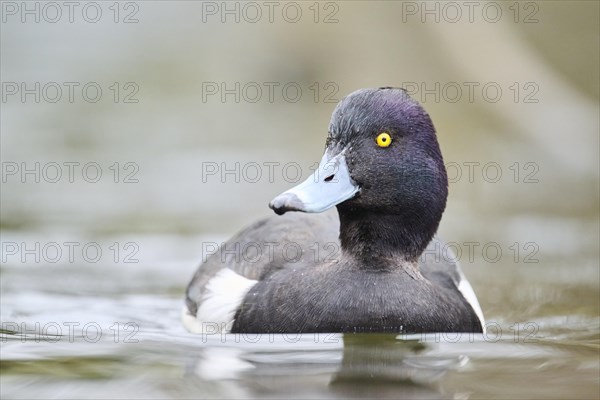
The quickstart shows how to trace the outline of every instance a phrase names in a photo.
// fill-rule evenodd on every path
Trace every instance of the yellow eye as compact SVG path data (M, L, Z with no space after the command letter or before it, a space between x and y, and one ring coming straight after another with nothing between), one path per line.
M383 148L390 146L392 139L389 133L383 132L378 135L376 139L376 144L380 147L385 147Z

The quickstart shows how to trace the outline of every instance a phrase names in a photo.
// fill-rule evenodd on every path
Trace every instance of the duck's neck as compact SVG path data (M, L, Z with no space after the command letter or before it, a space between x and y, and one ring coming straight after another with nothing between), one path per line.
M437 222L428 223L417 216L379 214L371 212L352 211L337 207L340 219L340 237L342 253L362 261L367 265L376 265L378 260L398 259L408 264L416 264L419 258L437 230Z

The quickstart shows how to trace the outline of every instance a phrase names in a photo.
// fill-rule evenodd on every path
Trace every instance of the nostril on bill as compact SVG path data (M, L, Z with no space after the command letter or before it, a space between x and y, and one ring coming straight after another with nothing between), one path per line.
M329 182L332 181L335 175L334 173L333 175L331 175L325 178L324 180L325 182Z

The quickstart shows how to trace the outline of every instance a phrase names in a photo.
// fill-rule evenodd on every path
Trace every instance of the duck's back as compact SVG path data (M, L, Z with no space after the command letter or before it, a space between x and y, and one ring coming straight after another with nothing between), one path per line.
M263 280L275 271L287 268L303 268L339 255L341 250L339 246L339 222L335 209L321 214L290 213L280 216L270 216L258 221L240 232L223 245L199 267L187 288L186 295L186 304L191 314L195 315L199 306L206 294L209 282L226 268L245 278L254 281Z
M401 271L397 273L367 273L351 266L340 264L339 220L335 211L320 214L289 213L264 219L245 229L225 244L198 269L187 289L186 302L189 314L202 319L198 309L205 310L215 296L233 296L239 305L227 311L232 322L228 327L234 332L329 332L368 331L421 332L444 331L480 331L483 324L478 317L476 308L460 289L464 278L457 264L443 251L443 244L435 237L419 261L421 281ZM222 289L215 289L214 282L234 277L234 282ZM214 302L210 307L224 307Z

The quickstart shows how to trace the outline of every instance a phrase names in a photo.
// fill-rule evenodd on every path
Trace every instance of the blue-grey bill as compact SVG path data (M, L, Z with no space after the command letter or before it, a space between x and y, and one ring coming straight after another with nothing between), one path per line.
M312 213L317 213L322 212L353 197L360 189L350 176L345 158L344 151L343 151L332 157L326 152L314 174L300 184L275 197L269 204L270 208L280 215L288 211L298 211Z

